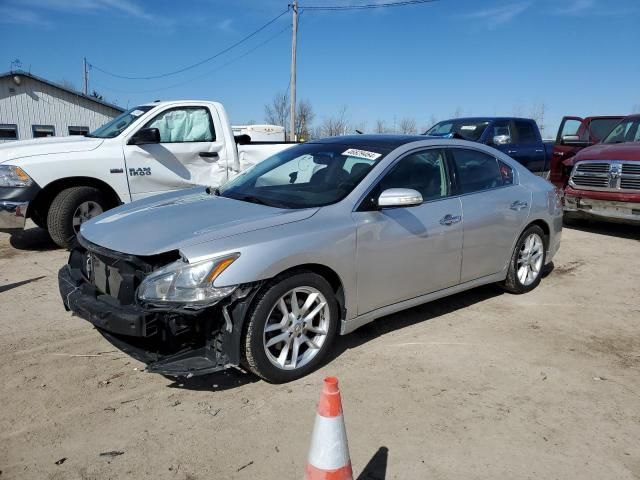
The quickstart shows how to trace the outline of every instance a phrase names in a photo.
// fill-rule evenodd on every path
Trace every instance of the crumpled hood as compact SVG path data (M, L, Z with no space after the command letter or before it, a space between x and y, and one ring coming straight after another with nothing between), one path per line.
M629 143L611 144L598 144L584 149L577 153L575 157L575 161L590 160L611 160L640 161L640 143L636 142L627 142Z
M91 151L101 145L105 139L97 138L92 138L81 136L69 136L67 137L52 137L14 141L0 144L0 164L7 161L28 157L50 154Z
M88 241L111 250L138 256L154 255L255 230L267 228L306 219L313 215L318 209L293 210L276 208L235 200L206 193L206 189L201 187L178 192L174 192L153 197L128 204L109 211L84 224L81 229L81 235Z

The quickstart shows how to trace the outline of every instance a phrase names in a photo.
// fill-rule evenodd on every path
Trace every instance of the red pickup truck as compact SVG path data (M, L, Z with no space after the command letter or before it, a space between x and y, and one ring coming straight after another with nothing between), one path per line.
M573 160L574 165L565 192L565 218L598 218L625 223L640 224L640 115L633 115L623 119L604 139L601 143L584 149L577 153Z
M565 189L574 163L574 156L582 149L600 142L625 116L592 116L583 118L571 116L565 116L561 122L553 148L550 163L550 171L549 180L560 189Z

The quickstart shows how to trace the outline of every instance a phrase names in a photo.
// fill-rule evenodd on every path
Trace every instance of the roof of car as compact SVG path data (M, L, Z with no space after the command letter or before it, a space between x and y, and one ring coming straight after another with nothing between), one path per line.
M383 148L391 150L408 143L430 139L433 137L426 137L423 135L385 135L363 134L361 135L353 135L330 137L314 140L306 143L319 144L341 144L356 147L365 147Z
M529 118L519 117L494 116L487 116L485 117L466 117L450 119L439 122L438 123L455 121L458 122L473 122L496 121L508 121L512 120L533 121Z

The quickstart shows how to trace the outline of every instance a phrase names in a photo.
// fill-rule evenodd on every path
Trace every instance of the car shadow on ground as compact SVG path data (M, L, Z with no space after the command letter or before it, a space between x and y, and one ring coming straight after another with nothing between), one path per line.
M586 220L574 220L569 223L567 222L564 223L564 228L590 233L634 240L640 240L640 225L630 225L610 222L584 219Z
M377 319L370 323L345 336L338 336L335 341L323 365L329 364L349 349L358 348L370 341L388 333L395 331L454 312L505 293L503 289L495 285L487 285L470 290ZM210 374L190 377L166 377L173 382L167 386L171 388L214 392L236 388L260 381L259 377L239 369L227 369L227 370ZM552 263L545 268L544 276L548 275L554 267ZM379 478L374 476L365 478Z
M487 285L463 292L437 300L409 309L398 312L394 314L379 318L361 327L348 335L337 338L328 358L327 364L348 350L359 347L368 342L386 334L420 323L432 320L439 317L504 294L504 290L495 285Z
M54 243L49 235L47 230L37 227L19 231L11 234L9 241L10 245L17 250L36 251L48 251L60 249L60 247Z
M207 391L212 392L229 390L260 381L261 379L257 376L239 369L230 368L221 372L195 376L189 378L185 377L165 377L173 382L167 386L170 388L200 391Z

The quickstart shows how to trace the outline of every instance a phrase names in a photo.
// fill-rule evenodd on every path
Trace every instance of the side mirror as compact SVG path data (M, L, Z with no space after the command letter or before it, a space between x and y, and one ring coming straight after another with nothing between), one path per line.
M564 135L561 139L561 143L565 145L580 146L589 146L593 144L593 142L585 141L586 140L581 140L580 136L576 135Z
M155 144L161 143L160 133L158 128L143 128L137 132L133 135L129 142L130 145L134 145Z
M512 140L510 135L497 135L493 137L493 144L496 145L504 145L512 143Z
M417 191L412 189L396 188L392 188L383 191L378 198L377 204L379 208L391 208L417 206L423 203L423 196Z

